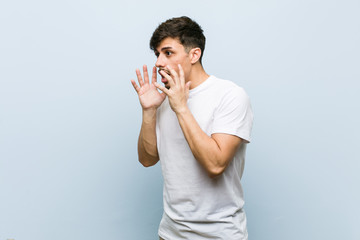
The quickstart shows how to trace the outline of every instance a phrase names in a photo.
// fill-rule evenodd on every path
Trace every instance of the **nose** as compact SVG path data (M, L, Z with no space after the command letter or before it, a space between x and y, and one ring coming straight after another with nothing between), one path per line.
M161 53L157 58L157 60L155 64L156 67L159 68L164 68L165 67L165 63L163 57L162 58Z

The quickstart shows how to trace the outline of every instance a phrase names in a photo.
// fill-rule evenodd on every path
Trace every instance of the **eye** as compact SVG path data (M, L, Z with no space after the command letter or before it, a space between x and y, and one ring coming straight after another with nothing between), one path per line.
M167 51L164 53L168 56L172 55L172 52L168 51Z
M155 56L158 57L159 57L159 53L157 52L155 52Z

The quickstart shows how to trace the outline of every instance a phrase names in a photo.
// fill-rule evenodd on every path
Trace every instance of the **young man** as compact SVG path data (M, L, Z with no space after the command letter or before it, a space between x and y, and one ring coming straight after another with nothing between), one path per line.
M136 70L139 86L135 81L131 80L138 95L142 109L142 124L138 141L138 150L139 160L145 167L154 166L160 159L164 182L163 195L164 211L159 230L160 239L171 240L185 239L196 240L222 239L229 240L247 239L246 218L243 208L244 203L242 188L240 182L243 172L246 146L250 139L253 117L249 99L244 90L230 81L224 80L208 75L203 68L201 61L205 46L205 37L200 26L188 17L181 17L168 20L158 26L150 41L150 46L154 51L157 57L156 66L152 70L152 78L150 82L146 65L143 69L143 78L139 69ZM161 78L162 86L157 81L157 67Z

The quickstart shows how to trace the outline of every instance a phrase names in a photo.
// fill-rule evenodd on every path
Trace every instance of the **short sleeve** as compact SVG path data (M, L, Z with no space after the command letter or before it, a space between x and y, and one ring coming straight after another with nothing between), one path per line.
M214 119L211 133L224 133L234 135L239 137L250 143L251 138L251 131L253 123L253 114L249 97L241 87L235 86L228 91L227 91L222 98L214 113L213 119Z

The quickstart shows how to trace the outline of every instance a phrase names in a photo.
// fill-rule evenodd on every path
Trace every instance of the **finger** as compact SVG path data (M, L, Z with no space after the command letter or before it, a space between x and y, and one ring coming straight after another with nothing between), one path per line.
M155 66L153 67L152 78L152 83L157 82L157 70Z
M170 85L170 87L172 87L176 84L175 83L172 77L169 75L163 70L162 69L159 73L168 80L168 81Z
M168 95L169 94L169 90L163 86L156 82L154 84L157 88L157 89L161 90L164 94Z
M145 83L149 83L149 77L147 67L146 65L143 65L143 71Z
M176 85L179 81L178 80L179 77L176 71L169 66L166 67L168 68L170 72L173 77L174 82Z
M183 87L185 84L185 78L183 69L181 65L179 63L178 65L180 77L180 82Z
M140 87L144 85L143 79L142 78L141 73L139 69L136 69L136 73L137 77Z
M131 82L134 88L137 93L140 91L140 87L136 84L135 80L131 79Z

